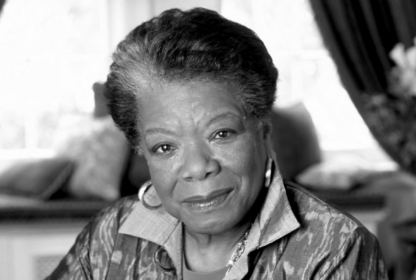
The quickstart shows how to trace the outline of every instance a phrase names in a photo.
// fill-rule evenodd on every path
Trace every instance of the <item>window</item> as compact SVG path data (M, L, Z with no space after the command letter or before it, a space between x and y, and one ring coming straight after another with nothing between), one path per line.
M51 150L55 132L62 116L91 114L94 104L91 87L94 82L105 79L109 65L111 51L132 27L149 18L157 10L171 8L179 3L172 0L98 1L72 0L8 0L0 18L0 89L2 100L0 104L0 158L21 153L25 156L38 153L44 154ZM332 151L363 151L373 159L386 159L385 155L377 145L340 83L334 63L323 45L307 0L220 0L206 3L215 8L217 2L221 4L220 12L226 17L241 23L253 29L265 43L280 72L277 106L286 106L301 99L310 111L319 135L322 149L328 153ZM199 5L206 1L180 1L181 7Z
M54 133L62 116L71 115L91 114L94 104L94 99L91 88L95 81L105 79L109 63L110 52L108 43L107 1L63 0L8 0L0 17L0 90L1 94L0 111L0 157L14 156L21 154L28 156L39 153L45 154L51 149Z
M327 152L336 151L362 151L372 159L382 159L386 160L385 155L378 146L351 101L347 92L343 89L333 62L324 46L316 25L308 0L222 0L221 12L224 16L249 27L254 30L265 43L279 71L278 93L277 106L287 106L294 102L302 100L310 112L317 129L322 149Z

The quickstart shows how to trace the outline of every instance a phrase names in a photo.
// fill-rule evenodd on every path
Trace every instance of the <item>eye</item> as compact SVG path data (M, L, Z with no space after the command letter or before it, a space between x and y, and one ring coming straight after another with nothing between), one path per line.
M168 154L172 152L173 152L174 148L172 145L168 144L162 144L160 145L155 147L154 152L156 154L162 154L160 155Z
M226 138L230 135L230 132L228 131L219 131L219 133L218 131L214 137L215 138L217 139Z
M216 140L221 140L228 139L233 135L233 131L227 130L223 130L216 132L214 135L213 139Z

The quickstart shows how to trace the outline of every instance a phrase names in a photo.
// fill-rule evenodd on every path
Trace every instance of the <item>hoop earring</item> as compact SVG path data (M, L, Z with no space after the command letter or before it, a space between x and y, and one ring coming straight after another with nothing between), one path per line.
M151 205L146 202L144 198L145 193L147 192L149 188L153 186L152 182L150 181L149 181L145 183L140 187L138 194L138 197L141 202L142 202L143 206L147 208L148 209L152 210L160 208L162 204L161 204L154 206Z
M272 168L273 160L269 157L268 156L267 162L265 176L265 187L268 188L270 186L271 182L272 172Z

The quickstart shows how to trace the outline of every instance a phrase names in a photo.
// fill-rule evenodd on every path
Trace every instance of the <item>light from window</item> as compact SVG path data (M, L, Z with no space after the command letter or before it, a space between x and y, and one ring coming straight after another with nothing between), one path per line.
M339 150L375 149L382 153L351 101L347 93L342 87L334 64L323 44L307 0L222 0L221 13L226 17L249 27L254 30L264 42L273 59L276 66L279 70L278 95L276 106L286 106L294 102L303 101L311 114L319 135L321 147L324 151Z
M35 151L51 149L53 135L62 116L73 114L91 114L94 105L93 94L91 88L93 83L106 77L110 53L108 45L108 34L106 1L62 0L12 0L6 2L0 18L0 90L1 94L0 111L0 152L11 151L22 151L28 154Z

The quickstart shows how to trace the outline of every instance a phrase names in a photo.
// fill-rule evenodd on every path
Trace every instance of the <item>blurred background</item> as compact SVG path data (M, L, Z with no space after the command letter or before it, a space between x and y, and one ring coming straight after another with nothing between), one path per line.
M356 35L371 39L378 21L385 22L393 1L362 1L349 5L348 1L288 0L11 0L0 0L0 86L0 279L43 279L69 249L77 234L94 213L121 196L133 194L146 178L145 163L132 154L125 140L106 115L102 101L103 87L116 45L137 25L169 8L188 9L194 7L203 7L217 11L224 16L253 29L264 42L279 71L278 94L275 110L285 118L294 118L302 125L298 132L287 132L287 143L293 141L300 144L283 151L282 157L290 158L288 165L287 177L305 185L318 195L353 214L379 238L388 263L391 279L411 279L416 262L413 237L402 237L403 225L412 225L416 214L414 204L416 181L413 176L416 150L409 139L401 136L411 132L414 115L408 107L414 104L414 95L391 94L394 100L404 100L400 105L383 114L393 127L410 120L410 124L398 133L383 139L392 129L376 130L386 120L365 112L381 112L377 106L390 103L372 92L398 92L390 84L373 91L358 86L356 91L345 85L347 78L340 77L343 59L332 59L340 54L334 46L327 48L333 39L344 36L344 42L354 41L354 33L342 34L347 28L332 29L333 33L328 32L331 12L344 13L367 19L354 28L370 31ZM401 258L404 268L395 263L402 247L410 252ZM401 20L410 26L411 34L416 35L416 26L404 16ZM395 38L387 44L386 58L400 38ZM288 121L277 128L283 134L292 124ZM388 145L393 142L407 148L399 152ZM388 57L388 70L401 63ZM314 152L305 151L299 148L316 143ZM410 64L416 69L416 50L410 56ZM368 11L379 16L367 21ZM308 157L305 161L296 157L297 152ZM416 70L410 79L416 80ZM345 48L353 48L345 42Z
M1 15L0 36L0 72L1 82L0 127L2 135L0 139L0 159L45 156L52 154L53 140L60 121L64 116L90 114L94 108L94 96L92 92L92 84L97 81L105 81L112 55L116 45L133 28L143 21L171 7L187 8L197 6L204 6L218 11L226 17L250 27L263 39L280 72L277 106L284 106L303 99L317 127L322 150L365 150L382 154L340 83L335 66L323 44L307 0L273 0L251 1L224 0L220 1L179 1L169 0L147 1L93 1L71 0L58 1L48 0L33 1L25 0L8 0Z

